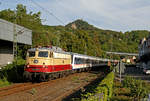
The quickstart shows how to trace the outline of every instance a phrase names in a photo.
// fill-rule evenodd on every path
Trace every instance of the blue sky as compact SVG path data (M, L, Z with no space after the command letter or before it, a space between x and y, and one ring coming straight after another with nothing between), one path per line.
M77 19L82 19L95 26L99 28L112 30L126 32L124 31L139 30L150 30L150 0L33 0L35 1L44 8L51 12L60 19L66 24L73 21ZM53 17L31 2L31 0L0 0L1 4L0 5L0 10L11 8L9 9L15 9L17 4L23 4L27 7L28 11L38 12L39 10L42 14L41 16L43 23L42 21L43 24L52 25L63 25Z

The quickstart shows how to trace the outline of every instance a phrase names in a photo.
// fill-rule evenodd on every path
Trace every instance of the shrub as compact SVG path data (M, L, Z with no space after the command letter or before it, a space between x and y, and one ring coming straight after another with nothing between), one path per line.
M2 87L7 86L11 84L12 83L8 82L6 78L2 79L0 81L0 87Z
M131 90L131 96L135 97L133 98L138 98L138 99L146 97L148 93L148 89L146 88L145 83L141 80L137 80L131 77L126 77L124 81L123 82L123 86L125 87L129 87Z
M121 95L123 96L115 96L111 98L111 101L133 101L131 97L125 96Z
M114 73L112 72L110 73L102 80L100 84L98 84L98 86L93 93L88 93L82 96L85 97L80 101L97 101L101 100L102 101L106 101L111 98L112 94L112 90L114 77Z
M114 81L114 87L120 87L121 89L122 85L121 82L117 81Z
M124 95L129 96L131 92L130 88L114 88L113 93L115 96L122 95Z
M20 58L17 62L13 62L13 64L9 64L1 69L0 74L0 79L3 79L1 80L5 79L5 81L14 82L16 82L22 79L22 76L24 69L25 60L21 59Z
M125 87L129 87L134 86L134 81L135 81L133 77L127 76L126 76L122 83L123 83L124 88Z

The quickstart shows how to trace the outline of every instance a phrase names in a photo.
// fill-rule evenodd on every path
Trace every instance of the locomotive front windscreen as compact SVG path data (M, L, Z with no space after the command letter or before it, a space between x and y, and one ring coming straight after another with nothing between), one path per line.
M39 57L48 57L48 51L39 51L38 56Z
M29 57L35 57L35 51L29 51Z

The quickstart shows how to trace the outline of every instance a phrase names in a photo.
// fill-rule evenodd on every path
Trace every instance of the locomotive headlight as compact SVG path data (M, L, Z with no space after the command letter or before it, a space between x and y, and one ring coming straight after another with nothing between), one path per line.
M29 63L27 63L26 68L27 68L31 67L29 65Z
M29 68L29 65L27 65L27 68Z
M46 63L43 63L43 68L47 68L49 67L44 64Z
M45 68L46 67L44 62L43 64L43 68Z

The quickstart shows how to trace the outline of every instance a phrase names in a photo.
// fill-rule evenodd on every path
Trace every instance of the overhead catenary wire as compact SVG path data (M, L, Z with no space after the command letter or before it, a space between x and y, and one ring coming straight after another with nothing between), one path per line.
M50 12L46 9L33 0L30 0L30 1L40 8L44 10L43 11L47 12L48 14L52 16L58 21L62 24L65 25L64 22L51 12Z

